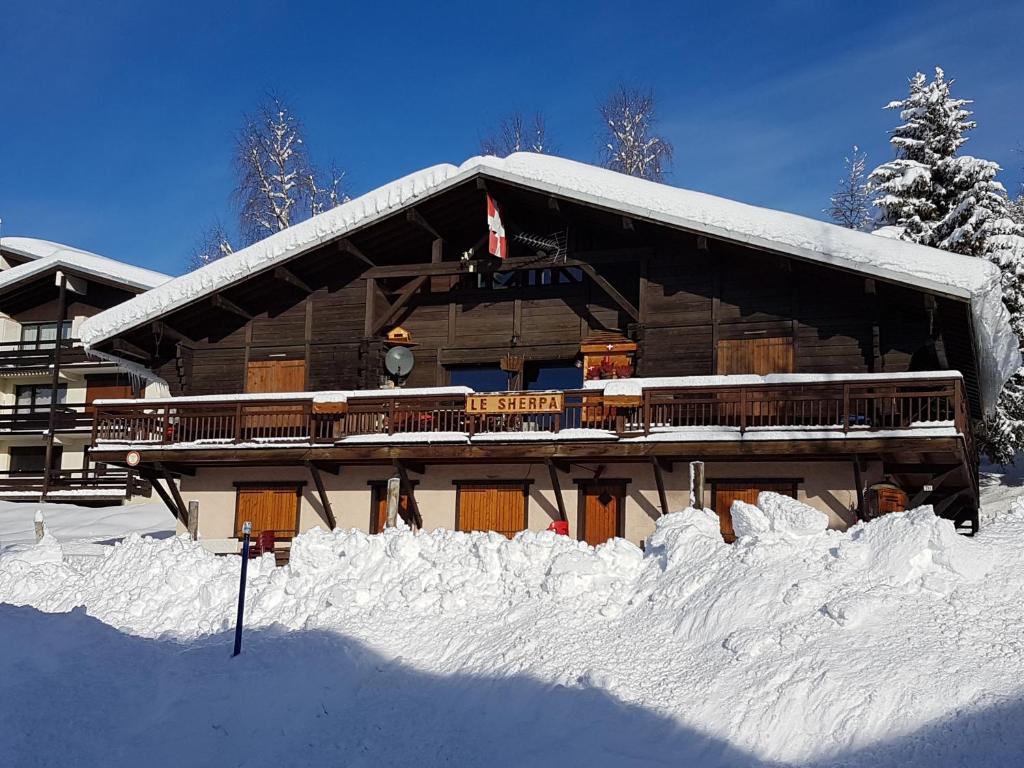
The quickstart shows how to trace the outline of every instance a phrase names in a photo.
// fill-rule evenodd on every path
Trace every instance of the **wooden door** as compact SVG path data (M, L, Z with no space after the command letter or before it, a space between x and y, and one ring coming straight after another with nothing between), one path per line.
M497 484L463 484L458 487L457 529L461 531L494 531L511 538L526 527L526 486L521 483Z
M247 372L245 392L250 393L266 393L299 392L305 391L305 377L306 365L305 360L265 360L261 361L250 361L247 366Z
M301 488L295 485L283 486L270 486L239 487L238 491L235 524L235 535L241 538L243 522L252 522L252 538L256 539L261 531L274 530L278 539L290 538L298 533L299 515L299 507Z
M93 412L92 404L99 399L129 399L134 397L133 387L124 375L113 374L113 375L86 376L86 412Z
M763 491L774 492L796 498L797 490L795 482L761 481L736 481L734 482L715 482L712 487L713 495L712 506L720 520L720 528L724 541L731 543L736 539L731 516L731 508L733 501L739 500L751 504L756 504L758 494Z
M787 337L760 337L758 338L719 340L717 347L716 373L720 375L748 374L765 375L773 373L790 373L794 371L794 352L792 339Z
M373 485L372 502L372 511L370 529L370 533L380 533L385 529L387 517L387 484ZM399 496L399 516L408 523L411 518L409 511L409 497L403 493Z
M578 538L593 546L604 543L612 538L623 535L623 516L626 485L624 481L610 481L588 483L582 486L578 527Z

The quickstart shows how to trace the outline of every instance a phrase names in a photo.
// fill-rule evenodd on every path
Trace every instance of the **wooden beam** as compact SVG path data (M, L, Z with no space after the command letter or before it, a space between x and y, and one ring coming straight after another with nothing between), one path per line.
M338 246L340 251L354 256L362 261L372 268L376 267L375 263L359 249L356 245L346 238L339 241Z
M277 266L273 272L273 277L306 293L312 293L313 289L290 270L284 266Z
M581 262L577 266L586 274L635 321L639 321L640 315L636 307L604 277L597 273L589 263Z
M407 496L409 503L409 510L412 515L416 529L422 529L423 526L422 519L414 491L414 485L409 481L407 469L404 462L399 460L393 460L393 466L399 475L402 491Z
M407 221L427 231L436 240L443 240L445 239L419 212L416 208L409 208L406 214Z
M926 502L928 498L944 484L948 480L961 472L961 466L956 466L933 478L929 484L931 488L927 490L923 490L917 493L908 503L908 509L913 509L920 506Z
M147 362L151 359L148 352L133 344L123 339L117 338L112 341L112 351Z
M170 471L160 462L154 462L154 468L162 475L175 506L178 510L175 516L182 524L187 526L188 519L187 506L184 502L177 486Z
M431 256L431 263L440 263L443 261L444 245L444 240L440 238L437 238L432 241Z
M180 521L179 513L174 502L160 483L158 477L155 472L150 471L146 472L140 472L140 476L149 481L151 485L175 519Z
M546 463L549 473L556 501L560 521L567 521L567 517L564 500L558 475L558 471L553 460L548 460Z
M169 325L164 321L155 321L151 324L151 328L154 338L166 338L175 342L185 342L190 343L194 340L187 336Z
M854 481L856 492L857 505L856 514L858 520L864 520L865 503L860 456L854 456L852 459L854 474Z
M955 503L967 496L973 496L973 488L964 488L934 505L934 513L941 516Z
M375 336L386 326L394 322L402 310L411 299L416 292L427 280L427 276L419 276L411 281L401 293L394 303L390 307L383 317L375 321L372 325L370 336Z
M318 467L313 461L307 461L306 465L309 470L315 485L325 517L325 523L326 521L332 531L337 527L337 522Z
M662 517L670 513L662 466L657 457L652 457L651 461L658 493Z
M403 460L403 465L407 471L420 475L425 474L426 466L424 462L418 461Z
M253 315L219 293L212 295L212 305L217 308L239 316L248 321L253 319Z

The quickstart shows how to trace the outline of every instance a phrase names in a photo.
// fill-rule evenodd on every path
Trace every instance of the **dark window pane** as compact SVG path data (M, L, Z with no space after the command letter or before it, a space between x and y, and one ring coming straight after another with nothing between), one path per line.
M508 389L509 381L509 374L496 365L481 365L477 366L457 366L449 368L451 385L456 386L466 386L477 392L503 391Z

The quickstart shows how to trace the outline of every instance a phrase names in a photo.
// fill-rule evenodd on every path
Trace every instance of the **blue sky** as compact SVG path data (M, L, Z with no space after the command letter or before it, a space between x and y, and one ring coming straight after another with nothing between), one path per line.
M269 87L286 93L305 124L313 157L345 168L353 195L437 161L460 162L477 151L481 137L510 110L544 111L558 153L588 162L597 159L597 104L619 81L655 89L662 132L675 144L676 160L669 181L676 185L819 217L852 143L859 143L876 163L890 157L886 134L897 118L881 106L905 93L908 76L939 64L957 81L953 92L973 100L979 126L965 150L1001 163L1004 183L1015 191L1023 179L1024 79L1019 41L1024 27L1024 2L707 2L449 3L251 2L50 2L0 1L0 210L4 233L53 239L156 269L179 273L199 233L217 217L230 224L231 142L243 111L252 109Z

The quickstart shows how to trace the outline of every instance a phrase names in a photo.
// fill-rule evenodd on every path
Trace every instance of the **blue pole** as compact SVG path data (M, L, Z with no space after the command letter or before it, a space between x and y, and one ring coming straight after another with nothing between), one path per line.
M241 557L242 557L236 622L233 653L232 657L238 656L241 650L242 634L247 568L249 553L251 529L251 522L247 521L243 524L243 541Z

